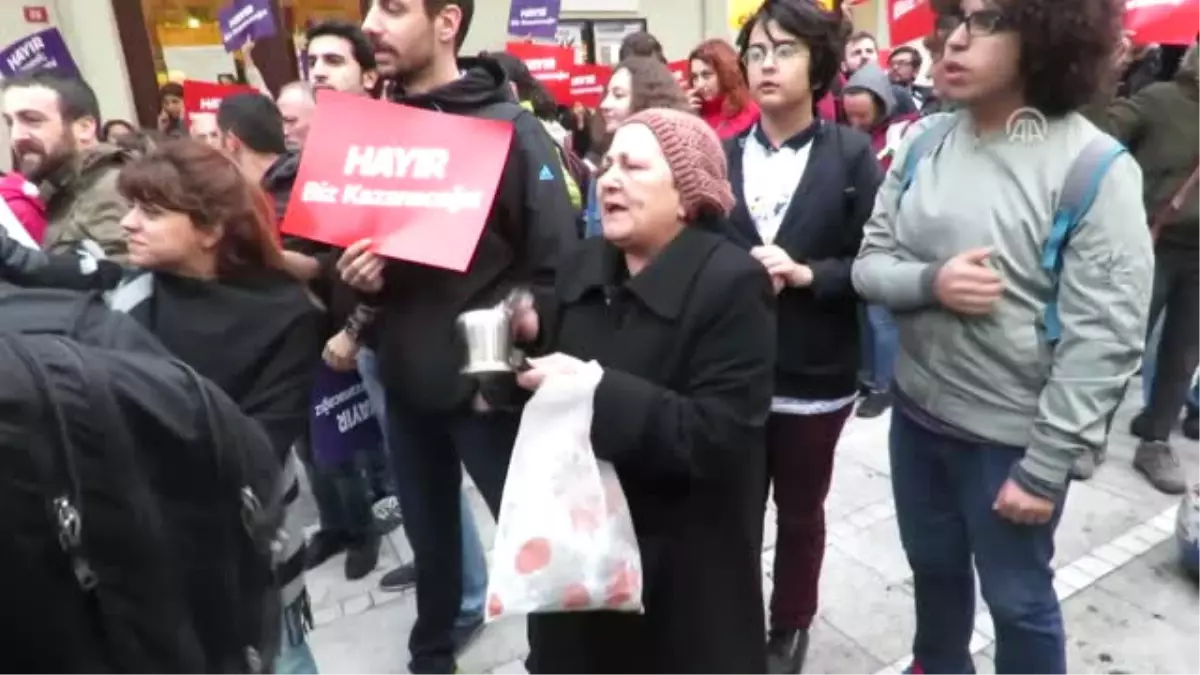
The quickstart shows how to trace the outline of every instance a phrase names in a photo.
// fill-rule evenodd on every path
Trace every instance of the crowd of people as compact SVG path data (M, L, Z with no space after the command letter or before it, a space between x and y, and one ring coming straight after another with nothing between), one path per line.
M207 473L163 487L168 475L123 464L165 507L126 513L121 537L94 534L114 488L81 476L114 457L103 441L66 460L78 490L39 502L37 462L5 458L1 559L18 559L24 577L2 576L17 609L83 593L69 620L48 612L23 623L23 662L69 670L191 670L315 673L304 572L344 553L344 577L360 580L378 566L381 537L402 524L415 558L381 577L383 591L416 588L417 617L408 639L411 673L448 673L484 626L488 560L463 489L463 467L496 516L524 402L549 378L571 376L592 360L602 367L590 438L596 457L613 463L629 503L644 567L644 615L601 611L535 614L528 619L529 672L801 672L816 614L834 453L848 418L891 414L889 448L897 523L913 576L916 622L911 672L969 672L976 575L996 626L996 672L1066 672L1066 631L1053 583L1054 536L1072 481L1089 479L1103 461L1113 418L1139 368L1146 388L1134 464L1159 491L1178 495L1190 486L1169 437L1176 426L1197 437L1196 371L1200 354L1197 179L1198 53L1130 43L1117 4L1066 0L932 0L938 22L921 50L901 45L881 65L877 40L811 0L766 0L733 41L705 40L688 55L688 79L681 88L652 34L627 37L598 109L559 105L520 60L502 51L460 56L476 4L471 0L374 1L361 26L330 19L308 29L306 79L270 92L229 95L215 114L184 116L180 85L166 84L156 130L104 117L87 82L46 70L11 77L1 84L15 170L0 182L0 196L29 238L0 238L0 295L23 334L54 332L87 345L181 365L232 403L202 408L239 432L241 452L275 464L271 488L206 495ZM507 119L515 133L471 267L461 273L379 257L367 239L342 249L279 233L323 88L443 113ZM359 372L383 432L381 443L335 463L317 460L309 436L310 394L318 367ZM454 321L466 310L494 306L519 288L532 290L512 322L530 367L517 374L484 378L463 375L464 343ZM266 602L222 622L216 559L245 529L259 554L235 559L275 585ZM130 573L155 547L131 542L172 528L202 533L151 593ZM143 434L152 412L117 407L132 442L169 432L200 445L214 437L199 414L180 413ZM766 499L778 507L773 590L764 600L761 571ZM304 476L319 508L320 528L306 541L296 509ZM61 414L0 421L0 439L34 438L19 425L64 425ZM165 378L147 385L166 401L191 402L202 394ZM81 512L83 545L26 534L55 522L78 535ZM171 617L136 615L151 597L179 599ZM243 506L242 517L221 521L205 508L229 498ZM53 321L69 297L99 319ZM1041 121L1035 140L1010 133L1018 115ZM254 464L235 462L217 469L225 478ZM179 627L169 640L151 621Z

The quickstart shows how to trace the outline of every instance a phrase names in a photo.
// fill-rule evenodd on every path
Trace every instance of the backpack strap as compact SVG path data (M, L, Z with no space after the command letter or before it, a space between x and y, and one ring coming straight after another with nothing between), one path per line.
M1057 204L1051 227L1042 251L1041 267L1051 278L1051 294L1044 311L1044 326L1047 339L1052 345L1061 338L1061 326L1057 301L1059 280L1063 264L1063 252L1071 236L1091 207L1097 195L1100 184L1114 161L1128 150L1123 145L1107 134L1101 134L1088 143L1071 164Z
M920 161L940 147L942 143L956 124L957 118L953 116L948 116L919 133L910 145L902 167L900 190L897 199L897 210L905 194L914 180Z

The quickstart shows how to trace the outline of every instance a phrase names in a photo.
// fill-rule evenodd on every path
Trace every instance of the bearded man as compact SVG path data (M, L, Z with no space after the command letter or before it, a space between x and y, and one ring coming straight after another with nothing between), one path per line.
M50 71L34 71L6 79L2 84L4 121L9 125L14 168L36 186L47 209L48 224L42 247L49 252L70 252L91 241L111 257L120 258L126 251L120 221L130 208L117 191L117 176L129 156L123 150L98 142L101 119L98 101L92 88L84 80Z

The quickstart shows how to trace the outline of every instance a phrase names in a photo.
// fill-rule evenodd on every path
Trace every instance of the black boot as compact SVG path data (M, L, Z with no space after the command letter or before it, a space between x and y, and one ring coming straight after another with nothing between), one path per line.
M360 579L371 573L377 566L381 542L381 536L376 533L371 533L351 543L347 548L347 553L344 570L346 579L352 581Z
M808 646L809 635L807 630L793 630L772 629L769 634L767 645L767 672L771 674L793 674L800 673L803 667Z
M1194 414L1189 410L1182 423L1182 432L1184 436L1192 440L1196 440L1200 439L1200 415Z
M306 569L312 569L319 566L329 559L345 550L350 539L344 532L329 530L318 530L307 543L306 554Z

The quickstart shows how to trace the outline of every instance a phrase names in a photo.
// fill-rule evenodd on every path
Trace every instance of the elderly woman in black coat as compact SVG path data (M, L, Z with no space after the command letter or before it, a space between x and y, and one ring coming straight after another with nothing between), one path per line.
M597 361L604 373L595 393L591 440L597 458L613 463L629 503L644 566L644 615L610 612L535 615L529 618L530 655L527 664L531 673L626 672L765 672L761 554L766 461L763 431L770 404L775 353L774 293L763 267L716 231L733 202L719 140L699 117L675 110L651 109L632 116L617 130L598 181L604 236L586 240L564 260L554 294L538 297L515 316L518 336L534 344L530 368L519 376L520 385L535 391L549 375L572 372L588 361Z

